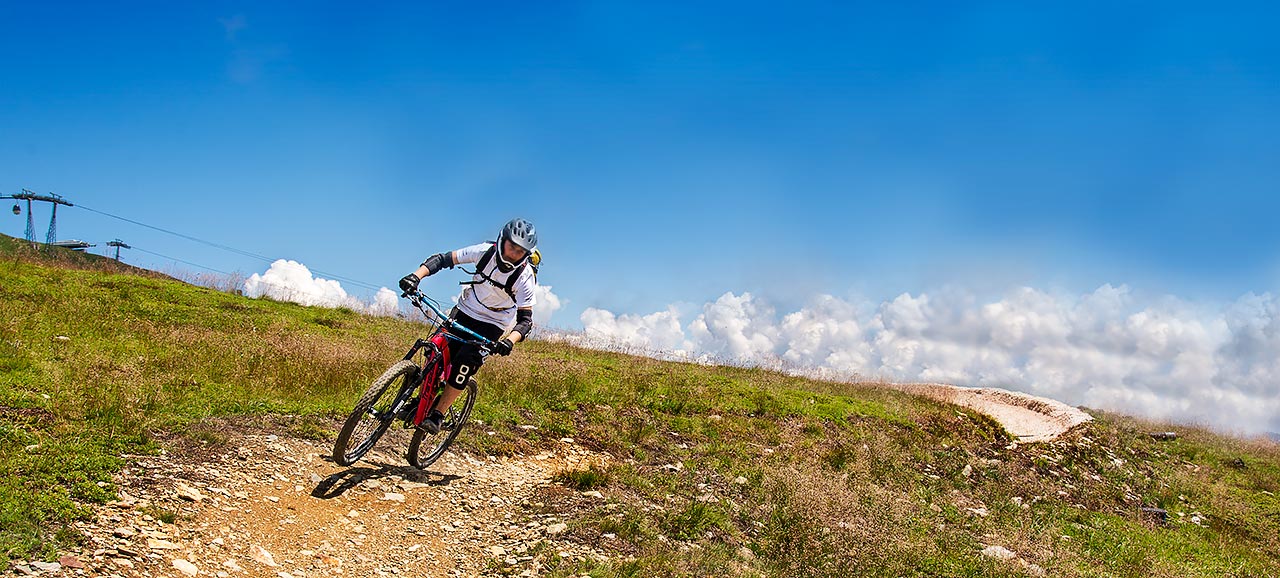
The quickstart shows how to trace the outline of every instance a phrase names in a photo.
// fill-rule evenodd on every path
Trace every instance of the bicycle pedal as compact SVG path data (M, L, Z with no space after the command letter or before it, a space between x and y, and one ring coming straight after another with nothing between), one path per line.
M405 404L399 411L397 416L401 419L407 421L411 421L418 407L418 403L416 399L406 402Z

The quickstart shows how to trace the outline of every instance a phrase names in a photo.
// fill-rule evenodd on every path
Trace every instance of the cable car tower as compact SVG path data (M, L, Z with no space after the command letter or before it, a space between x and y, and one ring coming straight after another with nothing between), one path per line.
M56 240L56 209L58 205L75 206L57 194L42 195L24 188L21 193L13 195L0 195L0 199L6 199L25 200L27 207L27 220L25 234L26 240L34 244L34 227L31 206L32 201L50 202L52 206L52 214L45 244L53 244ZM16 216L21 213L20 205L16 203L13 207L13 212Z
M107 243L107 246L115 248L115 260L120 261L120 249L122 248L131 249L131 246L118 239L115 239Z

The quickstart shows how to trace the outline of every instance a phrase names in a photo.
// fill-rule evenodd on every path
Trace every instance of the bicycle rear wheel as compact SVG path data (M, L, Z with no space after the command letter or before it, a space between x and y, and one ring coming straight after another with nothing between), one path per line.
M363 457L386 431L394 419L393 406L397 400L405 397L406 391L414 389L418 383L418 366L410 360L401 360L388 369L366 390L345 422L336 440L332 456L336 464L344 466L351 465ZM395 393L387 395L388 389Z
M416 428L411 439L406 457L412 466L423 470L436 461L447 449L467 422L475 403L478 392L478 388L474 380L468 380L468 384L458 399L454 402L443 420L440 432L436 434L430 434L420 427Z

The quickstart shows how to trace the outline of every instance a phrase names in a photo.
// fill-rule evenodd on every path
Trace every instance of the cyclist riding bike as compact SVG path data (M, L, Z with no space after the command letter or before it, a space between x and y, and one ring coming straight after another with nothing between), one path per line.
M402 278L398 285L407 294L416 291L421 280L444 269L464 264L476 264L476 268L461 294L451 316L456 322L495 343L491 353L510 355L514 345L527 337L532 329L533 308L535 304L536 262L529 262L537 249L537 237L533 224L517 217L504 225L496 241L477 244L446 253L435 254L426 259L416 271ZM447 381L450 387L446 387L420 426L432 434L439 433L444 415L475 375L485 359L478 345L450 340L448 347L452 362Z

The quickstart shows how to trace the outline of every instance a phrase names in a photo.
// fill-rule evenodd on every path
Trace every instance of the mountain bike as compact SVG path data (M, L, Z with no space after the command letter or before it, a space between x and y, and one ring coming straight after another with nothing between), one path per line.
M482 357L489 355L494 343L453 320L442 312L437 302L418 291L403 295L429 319L440 320L431 337L417 339L403 359L390 367L365 391L339 432L332 454L334 461L343 466L354 464L370 451L396 420L414 430L406 454L407 459L415 468L424 469L437 460L447 449L467 422L477 397L477 387L474 380L468 380L467 386L445 415L439 433L431 434L422 426L422 422L444 388L450 371L449 340L478 345ZM420 352L423 359L419 362L413 360Z

